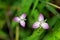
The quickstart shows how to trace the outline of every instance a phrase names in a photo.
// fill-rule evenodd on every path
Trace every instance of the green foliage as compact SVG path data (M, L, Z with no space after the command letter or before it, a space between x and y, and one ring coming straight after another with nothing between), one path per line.
M49 11L50 11L59 18L60 18L59 15L60 17L60 15L52 6L48 5L46 6Z
M0 29L2 29L5 23L5 20L0 20Z
M5 1L0 0L0 39L8 40L12 39L11 40L17 39L22 40L60 40L60 15L58 11L59 10L55 10L57 9L51 5L47 4L50 3L50 0L3 0ZM43 14L45 19L47 19L47 23L49 24L49 29L47 30L44 29L39 27L39 28L36 29L32 28L32 26L37 20L38 22L38 17L41 12ZM13 19L14 17L18 17L22 15L24 13L28 14L27 15L25 23L26 21L26 26L24 29L17 21L16 23ZM12 12L10 16L9 14L9 10L10 11ZM17 25L19 29L16 29ZM16 34L17 31L15 30L18 30L18 33ZM14 36L15 36L15 37L14 38Z
M7 34L1 30L0 31L0 39L8 40L9 38Z
M48 22L51 27L55 24L58 19L56 16L53 17L48 20Z
M60 21L58 20L57 19L55 26L54 24L54 29L53 27L51 31L50 29L50 32L46 34L46 35L43 40L60 40L60 34L59 36L60 32Z

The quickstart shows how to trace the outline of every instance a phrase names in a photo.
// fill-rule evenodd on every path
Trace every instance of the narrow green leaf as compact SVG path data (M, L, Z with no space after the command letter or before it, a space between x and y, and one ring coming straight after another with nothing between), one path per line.
M29 40L35 40L40 39L42 34L44 33L44 29L40 28L36 30L35 30L31 36L26 39Z
M59 18L60 18L60 14L57 12L55 8L49 5L46 5L46 8Z
M5 20L0 20L0 29L2 29L5 23Z
M58 18L55 16L51 18L48 20L48 22L51 28L54 24L55 24Z

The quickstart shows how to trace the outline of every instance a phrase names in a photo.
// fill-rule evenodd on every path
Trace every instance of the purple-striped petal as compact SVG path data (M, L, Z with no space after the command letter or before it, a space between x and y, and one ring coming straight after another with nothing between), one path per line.
M38 20L40 21L44 20L44 18L43 14L40 14Z
M48 23L42 23L41 26L45 29L49 29L49 27Z
M19 17L17 17L13 18L14 21L19 22L20 21Z
M40 22L35 22L32 27L33 28L38 28L40 26Z
M26 18L26 14L25 13L20 16L21 19L25 19Z
M24 27L25 27L25 22L24 21L20 21L21 26Z

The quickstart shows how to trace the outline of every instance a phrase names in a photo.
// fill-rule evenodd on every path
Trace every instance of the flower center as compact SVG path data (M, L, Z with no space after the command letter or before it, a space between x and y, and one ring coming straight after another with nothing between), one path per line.
M25 21L27 19L19 17L21 19L19 20Z
M41 24L45 21L40 21L40 25Z
M20 17L20 20L25 21L27 19L21 19Z

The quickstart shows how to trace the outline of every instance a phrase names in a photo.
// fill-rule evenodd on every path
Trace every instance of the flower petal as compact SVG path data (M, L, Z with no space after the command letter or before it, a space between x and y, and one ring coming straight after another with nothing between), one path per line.
M26 14L25 13L20 16L21 19L25 19L26 18Z
M13 18L14 21L19 22L20 21L19 17L17 17Z
M22 27L25 27L25 22L21 20L20 23Z
M35 22L32 27L33 28L38 28L40 26L40 22Z
M49 27L48 23L42 23L41 25L44 29L48 29Z
M39 17L39 21L45 20L44 19L44 18L43 14L40 14Z

